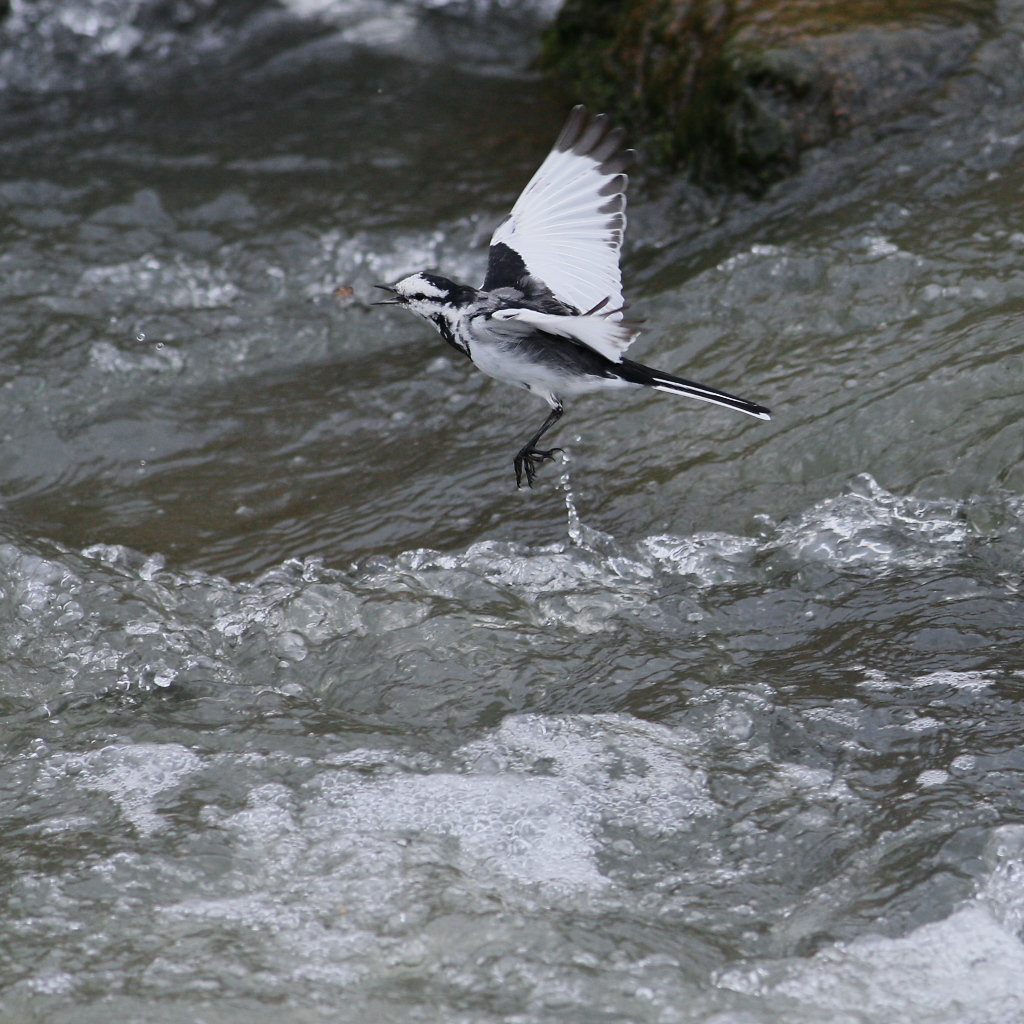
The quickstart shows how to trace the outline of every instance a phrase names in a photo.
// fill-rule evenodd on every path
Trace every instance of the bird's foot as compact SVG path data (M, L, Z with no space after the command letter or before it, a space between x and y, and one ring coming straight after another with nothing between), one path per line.
M517 488L521 488L524 471L527 485L532 488L537 469L540 463L547 461L554 461L554 453L564 451L558 447L547 450L540 450L531 446L526 446L518 452L514 459L514 466L517 484Z

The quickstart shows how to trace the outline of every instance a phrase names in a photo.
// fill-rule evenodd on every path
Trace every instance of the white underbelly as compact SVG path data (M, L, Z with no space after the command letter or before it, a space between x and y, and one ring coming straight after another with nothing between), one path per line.
M522 357L515 348L477 342L471 349L471 357L474 363L483 373L505 383L530 391L554 407L563 399L602 390L634 386L620 379L571 373L560 367L537 362Z

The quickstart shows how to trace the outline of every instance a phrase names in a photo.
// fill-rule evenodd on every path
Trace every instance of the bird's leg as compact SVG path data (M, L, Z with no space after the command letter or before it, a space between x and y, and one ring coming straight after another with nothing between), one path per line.
M538 464L545 461L554 459L554 453L562 451L559 447L548 450L540 450L535 447L543 434L562 417L563 408L560 402L549 414L540 428L529 440L517 454L514 459L514 466L517 483L517 488L521 488L524 469L528 487L532 487Z

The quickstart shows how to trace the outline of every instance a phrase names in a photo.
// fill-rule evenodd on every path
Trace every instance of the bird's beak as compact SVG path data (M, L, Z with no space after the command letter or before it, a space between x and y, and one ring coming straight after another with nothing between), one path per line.
M402 304L403 300L400 296L397 295L396 291L392 286L378 284L373 286L375 287L393 293L394 297L376 302L370 304L374 305Z

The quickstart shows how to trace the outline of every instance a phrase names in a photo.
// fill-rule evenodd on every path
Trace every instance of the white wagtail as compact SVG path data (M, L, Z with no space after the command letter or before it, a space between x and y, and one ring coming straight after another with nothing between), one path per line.
M524 477L531 487L539 464L561 449L540 450L536 446L544 434L562 415L564 398L597 391L640 386L694 398L769 420L767 408L626 359L624 353L640 332L624 320L619 257L626 221L626 169L634 151L619 152L623 129L608 130L607 115L597 115L587 126L584 106L575 107L552 150L492 236L486 277L480 290L422 271L391 285L378 285L394 295L380 304L401 304L431 322L443 337L487 375L534 393L552 408L543 424L514 457L517 487Z

